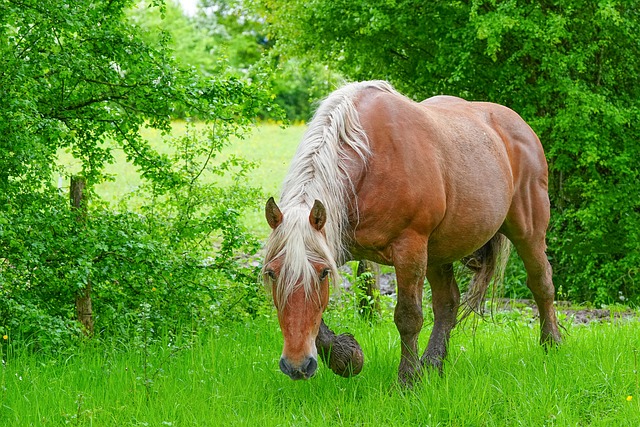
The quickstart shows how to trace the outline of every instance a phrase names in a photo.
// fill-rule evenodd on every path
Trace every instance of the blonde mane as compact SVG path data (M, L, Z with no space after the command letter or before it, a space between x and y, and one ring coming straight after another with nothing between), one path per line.
M304 286L307 297L311 297L318 288L318 278L311 262L324 262L330 266L334 282L338 278L337 267L349 258L345 243L348 224L348 206L354 197L353 184L348 173L350 166L357 161L366 163L370 153L367 137L361 125L353 100L362 89L371 88L392 93L398 93L385 81L372 81L349 84L333 92L321 103L309 125L293 159L282 188L279 205L283 215L283 221L271 234L265 248L265 263L282 256L282 268L275 288L277 305L282 308L297 286ZM327 219L323 236L309 225L309 214L315 200L321 201L326 209Z

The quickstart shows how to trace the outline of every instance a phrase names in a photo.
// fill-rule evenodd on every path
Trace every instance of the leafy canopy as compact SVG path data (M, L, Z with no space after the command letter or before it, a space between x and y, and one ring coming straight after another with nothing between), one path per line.
M122 148L130 159L147 177L160 177L167 163L140 135L140 129L147 126L169 132L172 117L178 112L209 122L219 120L236 121L238 126L246 125L257 109L257 104L267 99L261 88L230 80L221 72L215 77L205 79L192 68L179 65L173 57L168 34L163 32L155 39L127 19L127 10L135 4L131 0L121 0L73 3L73 7L61 0L29 1L9 1L0 5L0 86L3 90L3 108L0 112L0 131L4 136L0 153L0 187L21 181L21 185L40 186L49 179L58 148L68 148L83 163L83 175L90 180L99 182L104 164L113 160L106 140Z
M270 93L257 82L240 81L221 59L216 61L217 73L207 74L174 58L170 34L154 27L140 28L132 17L136 2L129 0L107 0L72 2L61 0L8 0L0 3L0 223L0 333L22 338L36 346L59 349L68 337L79 332L73 305L75 296L91 283L96 331L125 333L143 306L152 305L156 323L170 329L182 323L190 325L252 313L256 271L238 256L238 252L255 253L257 242L246 234L241 222L241 213L258 199L259 191L246 184L246 171L252 166L234 157L222 163L214 159L232 135L240 135L270 103ZM115 149L122 150L139 171L144 183L137 196L142 206L133 211L125 202L116 208L103 204L91 188L105 179L104 166L112 161ZM52 187L59 150L67 150L80 161L90 197L87 216L81 221L71 209L66 191ZM176 116L203 122L198 133L192 128L183 136L171 137L171 119ZM161 130L170 149L158 150L144 138L142 130L149 127ZM157 0L147 5L166 13L164 2ZM232 175L225 187L218 183L221 175Z
M437 94L452 94L475 100L486 100L507 105L522 115L540 136L550 163L550 193L553 213L549 243L557 286L573 300L605 302L633 299L637 302L640 294L640 156L640 130L635 124L640 120L640 50L636 36L640 31L640 5L639 1L527 0L418 1L414 0L316 0L310 1L255 0L254 6L263 13L277 41L276 49L287 54L304 56L330 65L354 80L387 79L400 90L418 100Z

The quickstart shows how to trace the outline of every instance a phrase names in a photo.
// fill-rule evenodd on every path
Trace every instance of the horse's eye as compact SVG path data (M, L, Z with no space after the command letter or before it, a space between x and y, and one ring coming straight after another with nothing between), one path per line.
M268 277L270 280L275 281L276 279L276 275L274 271L272 270L267 270L265 273Z
M326 279L328 276L330 272L330 269L328 268L324 268L326 269L323 269L319 277L321 281Z

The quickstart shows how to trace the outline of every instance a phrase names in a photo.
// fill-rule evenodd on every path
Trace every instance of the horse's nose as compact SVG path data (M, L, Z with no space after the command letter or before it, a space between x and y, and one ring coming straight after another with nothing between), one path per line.
M287 375L293 380L308 379L314 375L317 369L318 365L316 359L312 357L308 357L299 367L292 366L286 358L282 357L279 364L282 372Z

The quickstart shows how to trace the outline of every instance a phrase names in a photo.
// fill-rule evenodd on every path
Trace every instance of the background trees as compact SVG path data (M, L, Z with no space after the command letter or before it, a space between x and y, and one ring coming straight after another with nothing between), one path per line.
M32 337L35 346L54 348L79 331L73 307L74 298L92 284L97 333L127 333L141 312L150 322L167 327L252 315L263 299L255 284L257 274L237 253L254 254L258 245L242 226L241 215L260 196L244 179L251 165L233 157L224 162L215 157L230 139L262 117L282 118L274 102L292 119L308 119L312 109L310 99L322 97L336 85L336 73L351 79L385 78L416 100L441 93L502 103L518 111L540 135L550 162L553 214L549 243L559 293L572 300L606 303L622 299L638 302L640 253L639 107L639 46L635 40L640 22L638 2L558 0L553 2L532 0L432 2L410 0L354 1L207 0L200 15L188 20L172 2L117 0L72 3L59 0L9 0L0 4L0 253L0 333ZM104 171L116 152L122 152L143 178L136 204L112 206L99 199L93 188L111 177ZM85 179L90 200L86 219L80 222L69 204L66 188L58 189L53 176L71 177L56 164L63 152L80 162L79 174ZM175 118L204 123L177 135L168 133ZM163 133L161 149L149 143L145 133L150 128Z
M116 0L68 3L60 0L11 0L0 3L0 274L0 333L27 339L35 346L56 349L79 330L72 301L92 283L97 331L120 336L132 330L132 319L141 309L151 312L151 321L170 329L181 323L205 321L223 311L226 318L235 311L224 304L230 300L242 316L256 290L254 270L236 260L236 251L251 253L256 251L256 241L246 234L240 220L242 211L257 200L258 190L247 185L243 177L250 165L240 160L212 161L232 135L241 134L270 103L270 95L259 83L240 79L220 60L211 60L208 75L174 58L169 34L156 28L142 29L130 16L134 1ZM137 167L144 184L138 189L143 206L108 206L92 191L95 185L109 178L104 171L116 150L124 152L128 161ZM68 192L55 186L53 172L68 174L57 166L58 155L66 150L80 163L90 200L83 222L70 207ZM170 136L171 120L177 116L202 122L198 129L189 126L185 135ZM143 130L153 128L165 134L163 149L150 145ZM168 12L162 1L154 1L146 6ZM221 175L231 175L229 186L217 183ZM234 293L222 291L233 286Z
M330 65L351 79L388 79L402 92L417 99L443 93L505 104L520 113L538 133L546 149L551 171L550 187L553 214L549 238L549 252L556 274L556 284L563 296L578 301L595 301L599 303L639 298L640 232L640 132L635 124L639 118L640 80L639 46L634 36L640 29L639 3L612 0L593 2L569 0L548 1L518 0L503 1L483 0L449 2L397 1L301 1L257 0L258 5L267 18L271 33L277 36L276 49L291 54L303 55Z

